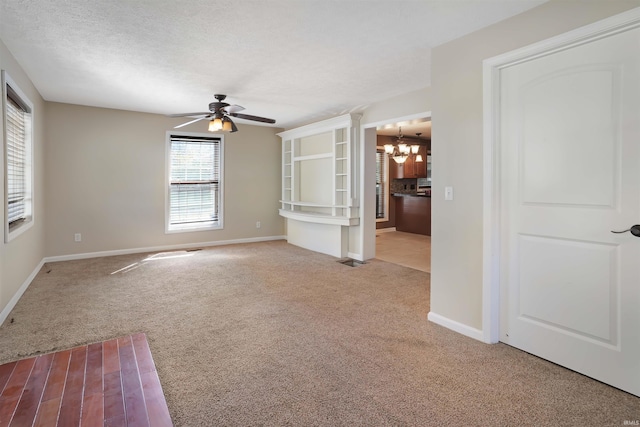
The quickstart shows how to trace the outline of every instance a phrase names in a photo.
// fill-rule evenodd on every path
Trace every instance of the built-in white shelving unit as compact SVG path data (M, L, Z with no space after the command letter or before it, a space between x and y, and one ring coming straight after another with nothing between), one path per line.
M356 225L358 220L358 212L357 199L352 191L355 187L352 172L353 152L359 117L349 114L332 119L280 133L282 140L282 194L280 214L285 217L309 222L328 223L343 225Z
M292 196L293 192L293 145L291 140L283 141L282 148L282 200L293 200Z
M338 256L344 253L348 239L348 227L359 225L359 205L357 196L355 171L359 126L359 115L347 114L342 116L283 132L278 134L282 139L282 185L280 215L287 219L288 240L301 246ZM316 244L319 248L310 243L311 240L325 242Z

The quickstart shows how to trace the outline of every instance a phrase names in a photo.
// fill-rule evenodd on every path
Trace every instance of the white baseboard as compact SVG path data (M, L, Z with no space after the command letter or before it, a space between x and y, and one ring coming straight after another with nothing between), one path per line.
M8 317L10 313L18 302L21 297L27 289L46 261L43 258L40 262L23 283L8 303L0 313L0 324L1 326Z
M250 243L279 240L285 240L287 236L269 236L265 237L251 238L208 242L191 243L185 244L162 246L134 248L129 249L105 251L85 253L46 257L43 262L54 262L74 260L130 254L163 251L187 249L209 247L245 243Z
M455 321L442 316L430 311L428 314L428 320L439 325L452 330L461 334L480 341L484 342L484 338L483 331Z

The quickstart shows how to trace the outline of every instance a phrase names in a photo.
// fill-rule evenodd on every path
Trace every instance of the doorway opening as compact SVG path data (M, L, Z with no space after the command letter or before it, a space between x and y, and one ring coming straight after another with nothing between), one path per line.
M374 252L376 258L430 273L431 231L431 125L430 112L417 115L387 120L383 122L365 125L366 130L375 130L375 141L365 141L366 150L375 150L376 168L375 182L370 184L375 186L375 216L374 239L369 239L375 245ZM374 132L363 132L372 140Z

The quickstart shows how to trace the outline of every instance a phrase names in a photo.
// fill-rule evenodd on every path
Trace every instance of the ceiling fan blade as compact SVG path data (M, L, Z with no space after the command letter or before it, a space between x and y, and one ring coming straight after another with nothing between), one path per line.
M196 112L194 113L188 113L172 114L166 115L169 117L175 118L184 117L194 117L205 116L211 114L211 112Z
M273 124L277 122L273 119L256 116L244 114L235 113L231 113L232 116L235 117L242 119L256 121L260 122Z
M177 129L188 125L204 119L208 118L208 116L204 116L188 122L175 126L174 129Z
M227 119L230 123L231 121L232 129L230 132L231 133L237 132L238 130L237 126L236 125L232 120L227 117Z
M223 110L228 114L236 113L245 109L244 107L237 105L228 105L222 108L222 110Z

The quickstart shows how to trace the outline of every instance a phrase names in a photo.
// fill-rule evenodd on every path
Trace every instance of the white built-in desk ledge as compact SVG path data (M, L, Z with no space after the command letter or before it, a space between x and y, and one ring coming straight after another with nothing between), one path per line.
M303 222L308 222L322 224L348 226L359 225L359 218L350 218L342 216L335 216L327 214L312 212L291 211L291 210L280 209L279 214L283 217Z

